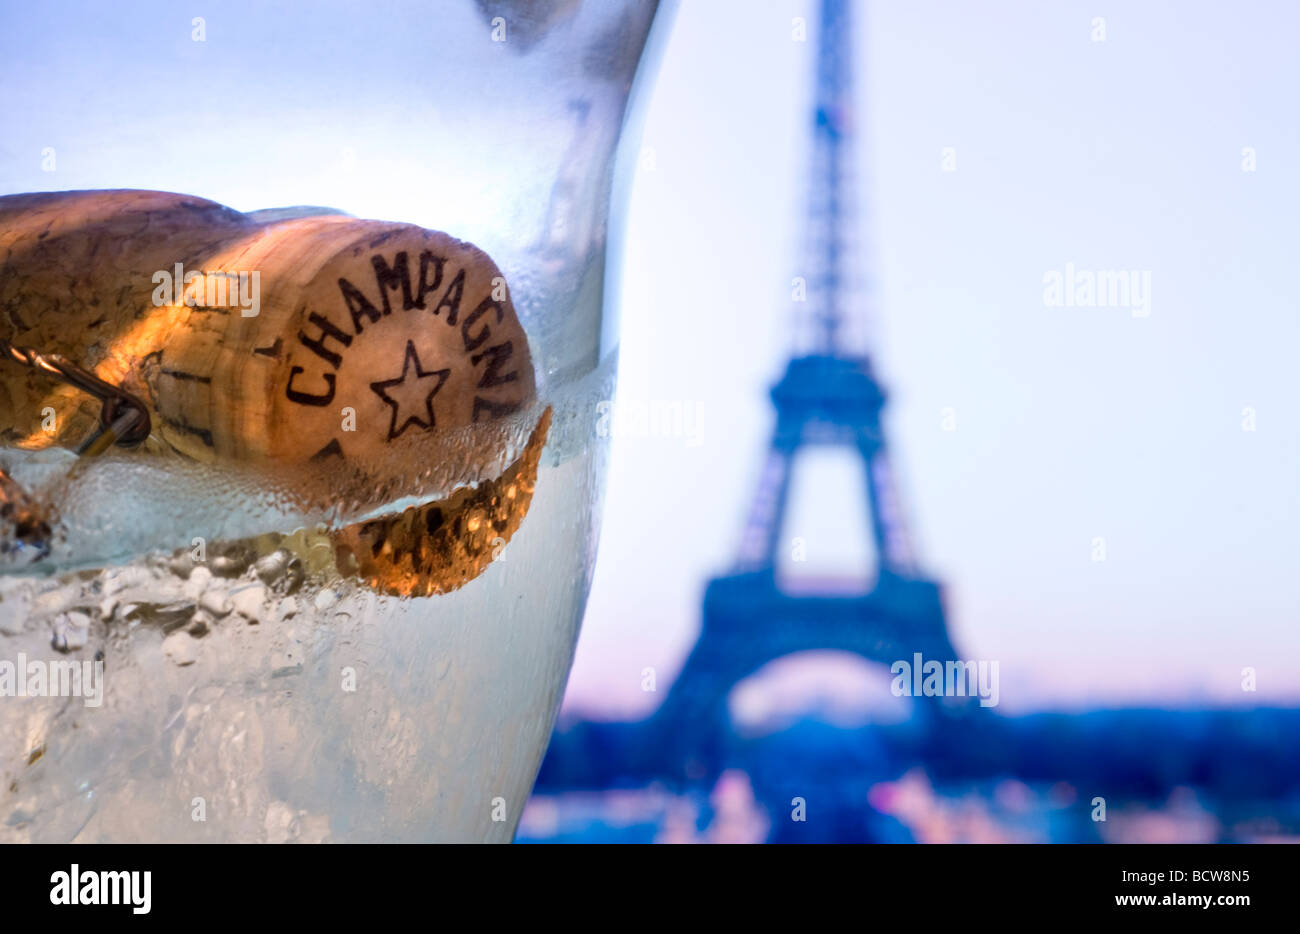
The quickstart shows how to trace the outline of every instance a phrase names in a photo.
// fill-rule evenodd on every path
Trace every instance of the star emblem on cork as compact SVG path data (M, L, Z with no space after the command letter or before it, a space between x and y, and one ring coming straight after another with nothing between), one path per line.
M407 340L401 375L393 379L371 382L370 387L392 410L387 440L398 438L413 423L426 430L432 429L435 422L432 404L434 397L450 375L450 369L425 371L421 365L413 341Z

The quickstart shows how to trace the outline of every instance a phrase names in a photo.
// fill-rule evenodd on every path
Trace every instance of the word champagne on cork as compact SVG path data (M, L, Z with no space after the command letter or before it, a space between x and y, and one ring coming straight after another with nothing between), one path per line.
M71 359L99 380L130 393L147 407L151 429L144 452L172 451L200 461L231 464L314 465L314 476L328 476L331 496L377 506L413 489L410 484L453 457L475 489L449 497L466 515L439 504L342 530L336 535L339 563L389 593L434 593L452 589L481 572L527 511L549 417L538 418L527 447L511 464L503 463L503 434L480 430L518 413L527 414L536 397L530 349L500 270L481 249L435 230L331 214L242 213L196 197L149 191L86 191L0 196L0 342ZM45 372L0 361L0 444L29 448L75 444L99 428L105 411L77 387L53 382Z

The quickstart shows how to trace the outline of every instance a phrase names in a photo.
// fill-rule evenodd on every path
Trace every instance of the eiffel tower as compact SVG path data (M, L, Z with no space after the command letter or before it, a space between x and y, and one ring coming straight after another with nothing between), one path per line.
M806 242L808 315L803 323L812 336L807 352L789 359L784 375L771 391L777 421L732 572L710 581L705 592L701 635L652 723L662 749L676 749L678 756L711 759L710 750L728 732L726 700L731 688L772 660L806 650L839 650L887 667L898 660L958 658L948 636L939 585L918 573L894 491L888 447L880 419L887 396L874 375L869 356L846 351L847 315L861 296L852 274L855 213L850 202L853 163L852 26L849 0L822 0ZM781 587L777 566L794 465L800 451L817 444L849 448L863 465L870 537L877 562L874 586L866 594L792 593Z
M850 0L822 0L806 243L807 309L801 321L810 345L793 356L771 394L777 421L734 567L706 585L700 636L661 707L647 721L619 730L612 724L579 724L555 735L538 786L594 785L638 775L709 781L734 762L736 742L726 701L733 687L775 659L810 650L838 650L886 667L920 653L925 660L958 660L948 634L939 585L917 571L893 488L888 447L880 420L886 397L866 354L847 351L848 312L863 299L851 274L854 215L850 194L853 133ZM825 445L847 448L862 462L868 516L864 516L876 559L874 582L866 593L793 591L783 586L777 560L796 457L804 449ZM933 726L956 724L972 706L965 701L933 703L927 698L915 705L920 720Z

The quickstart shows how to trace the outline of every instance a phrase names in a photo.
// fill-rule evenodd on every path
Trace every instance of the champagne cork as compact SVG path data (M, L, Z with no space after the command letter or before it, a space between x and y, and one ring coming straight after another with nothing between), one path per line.
M481 249L440 232L409 225L332 215L285 217L283 211L246 215L203 199L158 191L92 191L18 195L0 198L0 336L12 344L63 355L144 401L152 419L151 451L171 451L205 462L305 468L302 476L326 477L327 495L359 505L411 492L413 481L455 458L458 478L473 483L494 481L512 471L516 499L534 480L518 474L531 463L527 451L509 466L501 462L503 433L484 430L530 408L536 397L530 349L501 271ZM0 364L0 443L32 448L55 444L73 446L96 428L100 407L80 392L32 371ZM348 566L383 560L383 546L368 541L369 555L358 561L362 536L354 530L340 539ZM383 585L385 574L370 575L392 592L439 592L446 588L436 579ZM389 543L389 563L426 578L438 570L403 562L401 547ZM418 551L424 544L407 535L401 540ZM53 409L53 433L41 418Z

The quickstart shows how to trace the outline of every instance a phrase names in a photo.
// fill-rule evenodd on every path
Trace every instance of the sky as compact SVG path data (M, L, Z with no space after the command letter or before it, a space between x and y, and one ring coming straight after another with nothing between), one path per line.
M944 583L950 631L963 657L1000 661L1002 709L1018 711L1099 706L1286 703L1300 701L1300 496L1296 495L1300 446L1300 297L1291 256L1300 197L1297 105L1300 65L1289 44L1300 10L1281 3L965 3L925 1L858 4L859 169L865 258L874 286L863 300L873 361L891 396L885 419L910 530L924 569ZM766 390L780 374L791 334L813 45L792 40L792 18L817 19L813 3L685 0L660 65L644 125L642 160L628 209L620 395L625 406L679 402L699 420L687 438L616 438L598 569L565 705L605 719L640 714L655 706L697 634L704 581L730 565L772 425ZM805 538L809 566L838 570L861 539L853 464L822 457L805 486L797 473L787 538ZM1141 307L1064 307L1047 294L1048 283L1072 271L1123 272L1150 291ZM1242 691L1244 667L1256 669L1257 692ZM644 668L654 668L659 691L642 691Z
M855 5L863 264L869 275L859 323L890 399L885 418L902 502L922 569L943 583L951 635L964 658L999 661L1003 709L1300 702L1300 502L1296 481L1300 454L1300 291L1293 271L1300 157L1298 7L1278 2L881 2ZM653 80L625 223L619 405L626 411L676 405L687 417L677 435L614 438L598 567L565 705L599 717L639 716L657 705L695 637L704 582L731 564L772 425L766 394L790 352L817 5L799 0L682 0ZM159 3L4 5L0 94L0 191L135 186L194 192L244 210L283 204L330 204L356 214L443 224L489 247L510 200L494 186L443 182L512 162L508 124L462 133L435 103L442 74L476 94L471 60L438 37L479 14L449 0L424 33L414 7L394 2L340 30L346 4L266 8L213 0L205 5L207 42L191 41L191 15ZM862 551L864 515L853 462L821 454L799 468L782 542L805 541L808 573L842 573ZM1144 298L1118 307L1052 298L1053 276L1120 273ZM805 668L804 679L835 680L860 700L877 677L842 659ZM1256 669L1257 692L1241 691L1244 667ZM167 127L142 123L160 110L176 117ZM57 173L42 170L46 146L57 151ZM424 65L432 42L442 70ZM642 690L650 667L660 690Z

